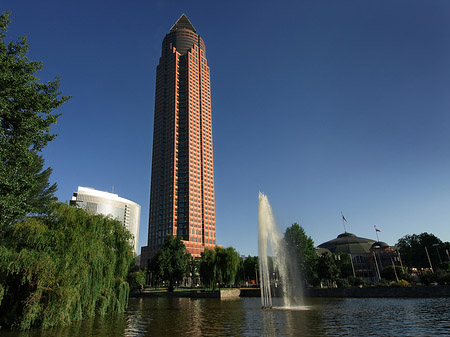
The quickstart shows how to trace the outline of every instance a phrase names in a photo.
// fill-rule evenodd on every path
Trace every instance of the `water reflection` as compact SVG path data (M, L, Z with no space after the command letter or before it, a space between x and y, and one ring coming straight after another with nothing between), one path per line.
M449 335L450 327L450 299L445 298L429 299L309 299L306 304L310 306L310 310L261 310L260 298L246 298L224 301L217 299L202 299L156 297L140 299L131 299L126 313L86 320L69 326L45 330L34 329L26 332L0 330L0 337L24 336L28 337L114 336L259 336L341 336L345 335L366 336L414 336Z

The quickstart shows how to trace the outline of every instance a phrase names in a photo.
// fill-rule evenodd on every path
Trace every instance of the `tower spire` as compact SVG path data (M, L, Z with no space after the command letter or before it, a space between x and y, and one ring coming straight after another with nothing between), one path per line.
M188 29L196 33L196 31L195 29L185 14L183 13L173 26L171 27L170 32L172 32L178 29Z

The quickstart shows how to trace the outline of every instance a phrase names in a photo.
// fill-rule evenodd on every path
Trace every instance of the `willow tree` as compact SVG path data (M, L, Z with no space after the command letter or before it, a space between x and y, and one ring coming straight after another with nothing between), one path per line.
M202 280L203 285L214 290L217 282L217 272L216 253L216 249L205 249L201 254L201 260L199 269L199 273Z
M81 209L56 203L50 215L41 217L28 217L25 221L12 224L9 234L0 244L0 326L26 328L33 326L49 327L60 324L67 324L88 317L114 312L123 312L128 302L129 287L126 277L133 259L133 250L130 244L131 235L120 222L100 215L92 215Z
M223 247L216 246L214 250L206 249L204 251L201 255L200 271L200 275L204 284L208 287L214 290L217 283L231 286L235 283L240 263L240 257L237 251L232 247L223 248Z
M5 42L8 27L10 21L8 12L0 15L0 239L4 234L10 224L21 219L28 214L42 214L49 211L51 203L56 200L54 193L56 189L56 184L50 184L49 179L51 168L44 169L43 160L39 152L56 136L50 132L51 125L55 124L59 116L53 111L70 98L62 96L59 90L59 79L45 83L40 83L36 73L44 67L40 61L30 61L27 56L29 46L24 36L17 41Z

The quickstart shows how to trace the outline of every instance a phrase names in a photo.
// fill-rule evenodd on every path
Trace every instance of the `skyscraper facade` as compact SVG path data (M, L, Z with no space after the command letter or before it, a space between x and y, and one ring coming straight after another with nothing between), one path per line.
M162 53L156 74L156 84L150 201L148 241L148 245L142 249L142 265L146 264L156 251L161 248L167 235L178 236L182 238L188 250L194 257L199 257L204 248L213 248L216 243L215 210L212 133L210 81L210 73L205 54L205 44L184 13L173 26L162 42Z

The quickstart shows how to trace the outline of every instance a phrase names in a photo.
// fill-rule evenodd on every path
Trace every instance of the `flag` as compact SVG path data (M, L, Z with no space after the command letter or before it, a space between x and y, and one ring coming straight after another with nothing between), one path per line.
M376 230L376 232L381 232L381 230L377 228L375 228Z
M343 221L347 222L347 221L343 214L341 213Z

